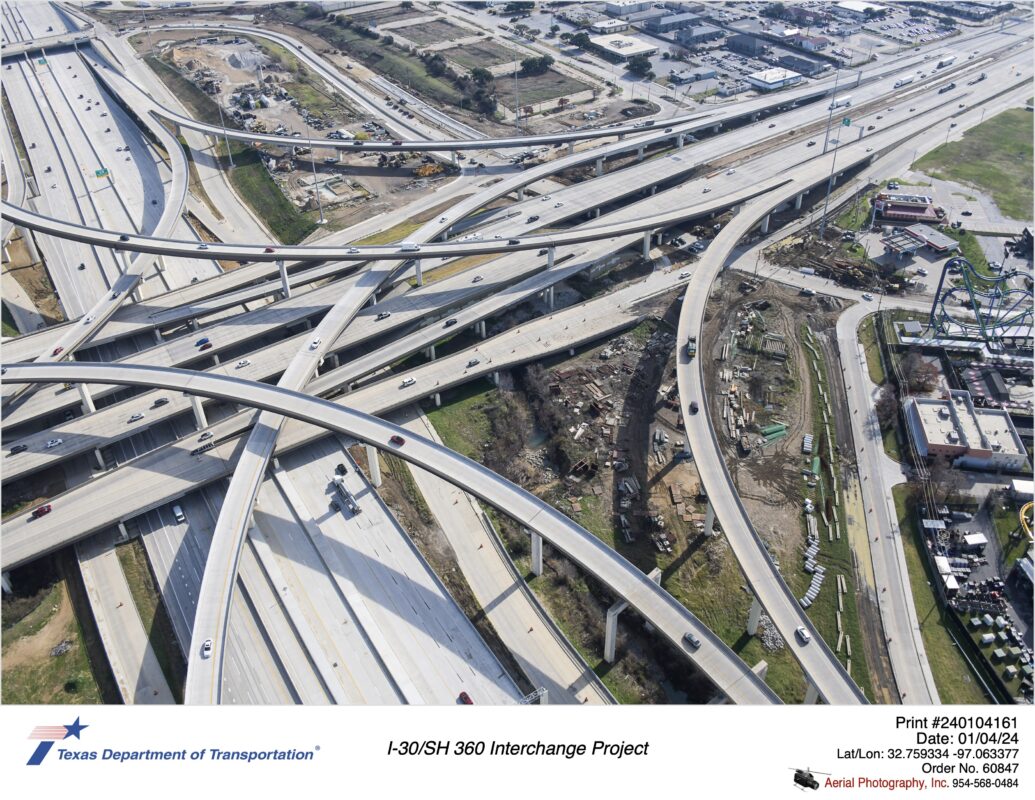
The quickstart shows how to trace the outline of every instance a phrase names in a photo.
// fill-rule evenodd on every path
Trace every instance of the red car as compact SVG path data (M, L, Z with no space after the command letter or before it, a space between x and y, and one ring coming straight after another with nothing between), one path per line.
M470 696L466 691L462 691L459 695L459 700L461 704L469 705L473 705L474 703Z
M405 444L405 440L402 436L396 435L392 435L390 438L390 443L395 445L400 446Z
M52 356L57 356L63 352L64 348L60 346L57 346L52 352Z
M199 348L199 352L207 350L212 348L213 344L209 342L203 345Z
M51 512L52 508L52 504L45 504L33 510L32 515L31 513L32 518L37 519Z
M267 247L264 249L264 253L274 253L275 249L271 247Z

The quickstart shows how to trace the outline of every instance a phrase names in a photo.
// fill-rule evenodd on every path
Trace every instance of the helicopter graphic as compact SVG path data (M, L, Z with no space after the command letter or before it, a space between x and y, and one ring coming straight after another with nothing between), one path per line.
M813 775L829 775L830 773L816 771L815 773L807 767L805 769L797 768L790 768L794 770L793 782L797 786L803 790L806 788L814 790L819 789L819 783Z

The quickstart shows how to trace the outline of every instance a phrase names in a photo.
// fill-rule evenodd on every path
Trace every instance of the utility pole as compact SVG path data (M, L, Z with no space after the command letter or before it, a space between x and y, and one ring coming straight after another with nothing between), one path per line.
M309 144L310 156L314 179L314 189L318 204L320 218L317 224L322 225L326 223L322 207L322 200L320 194L320 188L317 176L314 150L308 123L308 114L306 114L304 120L306 127L307 140Z
M830 195L832 191L835 172L837 155L839 149L840 141L838 139L838 145L835 147L831 165L831 171L828 180L828 185L824 203L824 207L819 232L819 238L823 241L827 219L827 215L829 203Z

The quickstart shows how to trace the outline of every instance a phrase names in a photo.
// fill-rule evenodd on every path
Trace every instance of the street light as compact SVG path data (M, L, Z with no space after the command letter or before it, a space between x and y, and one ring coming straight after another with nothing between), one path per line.
M232 157L232 152L230 147L223 115L221 104L217 99L216 105L220 116L220 122L224 137L224 140L227 150L229 162L231 168L235 167Z
M316 169L315 158L308 120L308 113L303 117L306 128L306 132L310 153L310 159L312 167L314 179L314 189L318 204L320 218L317 224L322 225L326 223L322 207L322 201L320 195L320 189Z
M835 107L836 96L839 79L840 65L837 65L835 72L835 82L832 93L827 125L825 133L825 138L823 152L825 154L828 148L829 136L832 117Z

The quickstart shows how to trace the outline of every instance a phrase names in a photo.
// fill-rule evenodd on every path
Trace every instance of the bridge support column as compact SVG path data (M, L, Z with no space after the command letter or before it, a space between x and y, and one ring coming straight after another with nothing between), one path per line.
M425 355L430 361L434 361L436 358L436 348L434 344L425 349Z
M9 571L4 571L0 576L0 585L4 594L10 594L13 592Z
M721 129L721 124L716 124L713 128L713 133L719 133Z
M657 192L657 186L656 184L652 186L651 186L649 194L651 195L649 196L654 196Z
M120 274L125 274L129 271L130 265L129 255L127 251L120 250L118 260L120 267Z
M637 148L637 161L642 162L644 158L645 150L645 146L642 145Z
M340 364L339 357L337 353L330 353L327 357L330 361L333 369L339 368Z
M606 615L605 634L604 659L609 663L614 663L616 654L617 623L619 614L628 607L628 601L618 601L609 608Z
M642 247L642 256L644 260L649 259L650 255L651 237L651 232L648 230L644 231Z
M594 213L593 214L594 218L599 218L601 214L601 210L600 207L598 207L594 209Z
M93 452L98 465L98 469L103 471L105 468L105 462L100 448L95 448Z
M545 291L545 299L548 306L551 311L555 308L555 291L553 285Z
M747 627L747 631L748 635L753 636L757 634L762 608L760 601L754 596L749 612Z
M164 255L159 255L154 263L156 272L164 272L166 269L165 259Z
M200 397L196 395L190 395L191 404L195 419L196 428L200 430L208 426L207 419L202 405L202 401Z
M291 290L285 263L284 259L278 259L276 262L280 276L282 287L282 292L285 300L291 297Z
M764 682L767 675L768 665L765 660L761 660L752 668L752 672L762 681Z
M416 277L417 286L423 286L423 279L421 263L421 259L418 258L414 260L415 273Z
M436 407L441 407L441 393L437 392L433 396L433 400Z
M518 201L523 201L525 198L525 187L522 186L517 189L517 197Z
M92 413L96 411L96 407L92 399L92 396L87 385L83 383L78 383L77 386L82 402L82 409L84 414Z
M798 194L795 198L794 207L795 210L800 210L802 207L804 196L804 192Z
M710 537L714 535L714 527L715 515L713 507L709 500L706 507L706 513L704 534Z
M382 479L377 448L367 443L366 448L366 454L368 469L368 475L371 483L376 489L382 485Z
M628 607L629 603L623 599L613 604L607 611L605 629L604 659L609 663L614 663L616 655L617 624L619 615ZM660 585L661 575L661 569L655 568L648 576L651 580Z
M575 355L575 347L570 347L568 351L569 352L569 356L572 357Z
M543 571L543 543L542 536L534 531L530 531L531 541L531 568L533 573L537 576L541 576Z
M595 173L597 177L603 176L604 172L604 158L598 158L595 163Z
M819 702L819 695L817 687L810 681L808 681L804 703L806 705L815 704Z
M139 303L142 301L142 297L138 283L130 292L130 297L134 303Z
M454 166L458 165L458 156L456 150L450 152L451 158L451 162Z
M758 112L751 114L750 119L753 122L757 121L759 116Z
M377 298L376 294L372 294L369 300L369 304L371 307L376 306L378 301Z
M547 268L549 269L553 267L555 262L555 247L549 247L547 254Z
M491 379L494 385L499 386L500 380L500 375L499 371L495 371L491 373Z
M766 234L769 232L769 228L771 219L771 214L767 214L763 219L760 230L762 234Z
M479 336L483 339L487 338L486 325L485 320L481 320L476 323L476 331Z
M152 328L152 333L155 340L156 344L163 344L164 340L158 327Z
M681 133L676 136L676 143L677 149L683 149L685 145L685 135Z
M567 144L568 154L570 155L574 153L574 141L569 141Z
M190 330L194 331L198 330L199 324L196 318L191 318L187 320L187 324Z

